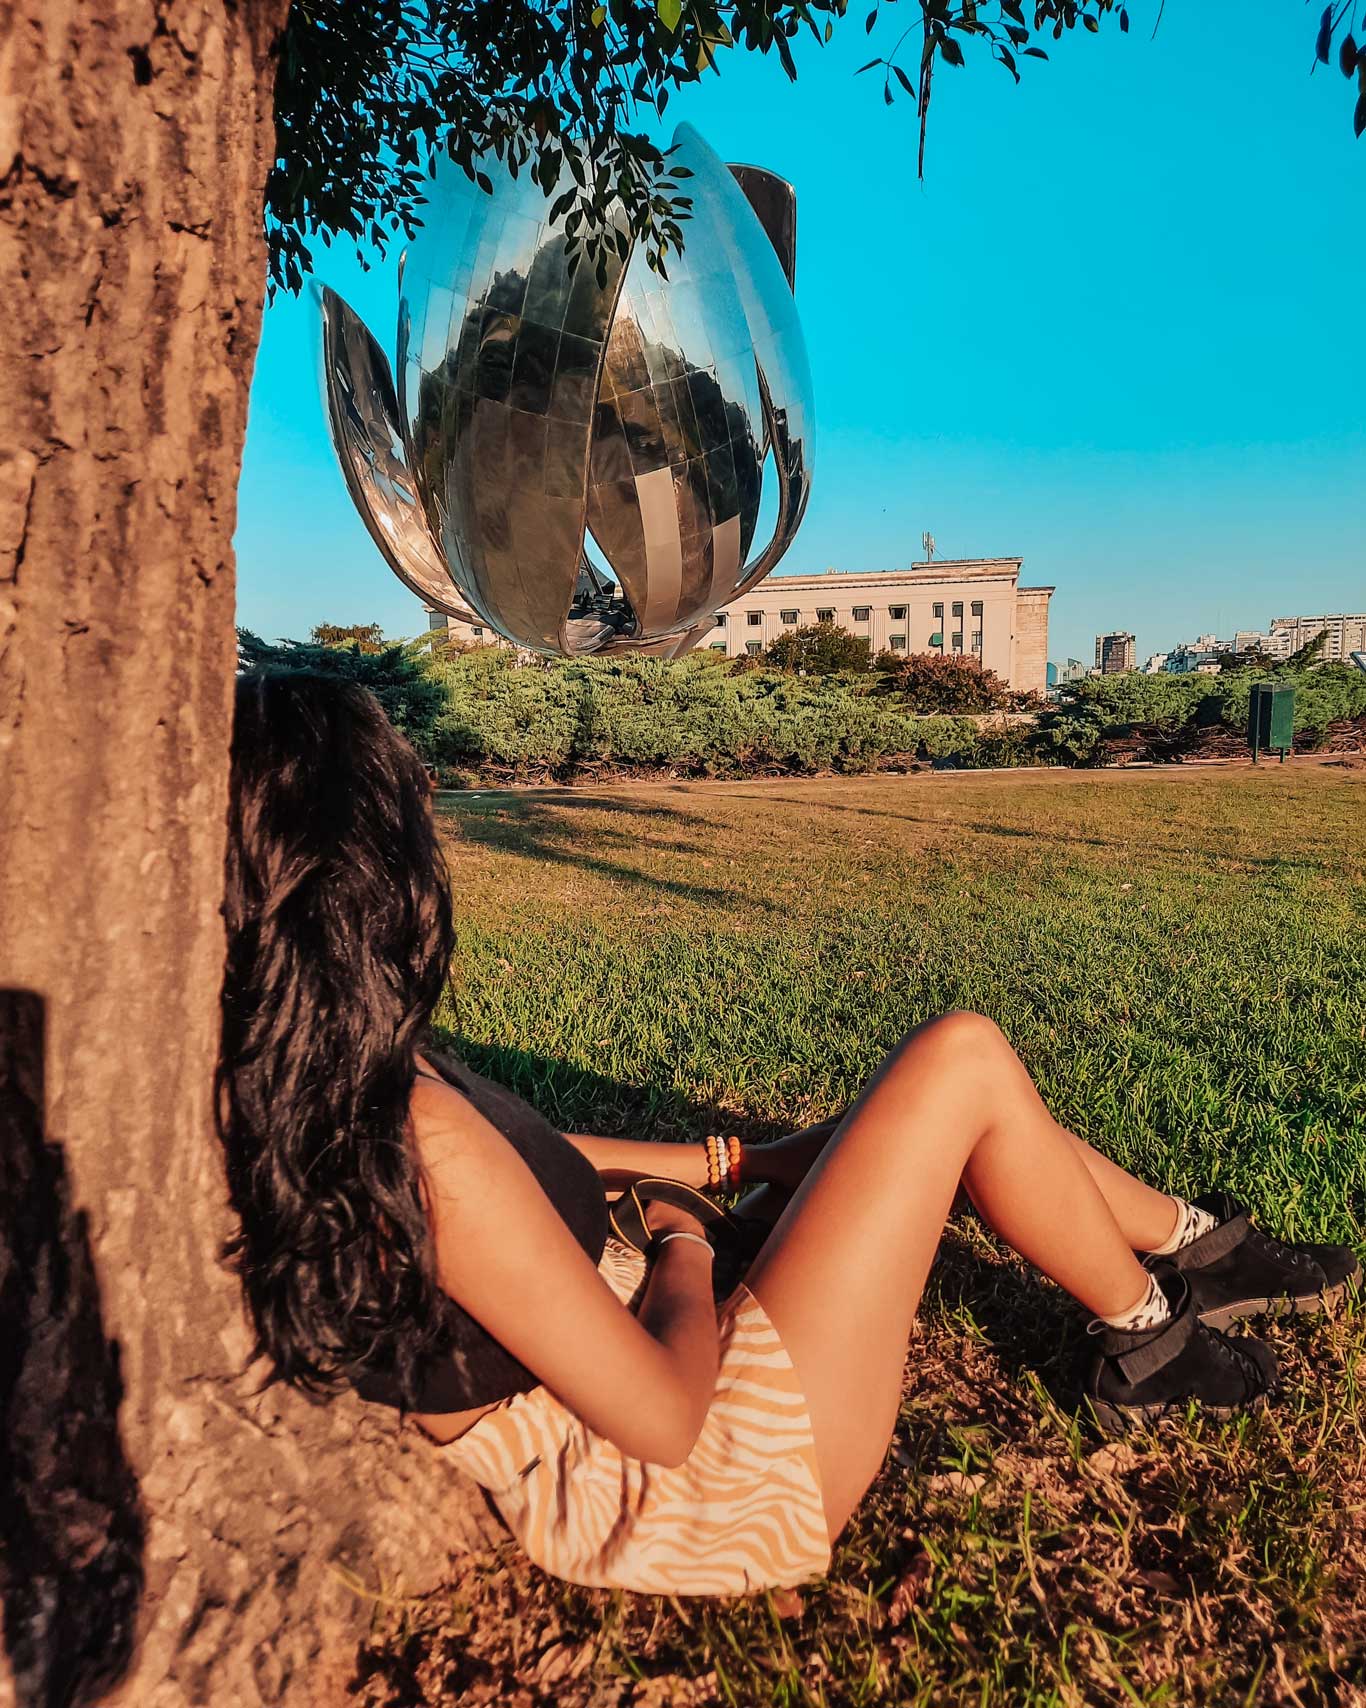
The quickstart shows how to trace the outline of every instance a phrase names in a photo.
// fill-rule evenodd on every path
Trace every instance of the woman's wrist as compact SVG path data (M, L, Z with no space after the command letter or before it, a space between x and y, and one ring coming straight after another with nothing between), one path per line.
M713 1247L703 1234L681 1229L666 1229L653 1236L651 1243L655 1250L656 1256L662 1255L666 1248L672 1245L690 1247L694 1251L700 1249L706 1253L709 1260L714 1257Z

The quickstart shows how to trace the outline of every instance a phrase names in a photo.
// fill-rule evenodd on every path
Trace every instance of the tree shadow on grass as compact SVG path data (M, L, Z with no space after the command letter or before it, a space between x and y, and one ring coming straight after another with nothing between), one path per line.
M604 857L598 850L634 855L647 861L658 855L710 858L715 850L704 840L643 840L632 831L600 823L585 827L575 815L592 812L628 815L634 822L658 821L658 828L706 835L711 830L705 818L670 808L626 799L561 791L493 791L447 792L438 798L437 812L460 843L549 863L569 866L617 884L706 905L773 912L773 903L760 895L666 877L639 866Z
M433 1030L439 1043L478 1073L501 1084L526 1100L560 1130L675 1142L699 1140L709 1132L735 1132L750 1142L777 1136L786 1129L769 1122L737 1120L736 1114L692 1099L672 1085L624 1083L582 1065L491 1042L479 1042L437 1025Z
M1065 1412L1074 1412L1080 1400L1085 1358L1085 1312L1066 1294L1013 1254L992 1248L973 1212L967 1211L951 1220L940 1246L926 1291L926 1314L939 1318L954 1317L968 1321L1007 1379L1019 1386L1034 1376L1052 1400Z
M0 1400L0 1588L4 1602L3 1636L19 1708L76 1708L100 1700L124 1673L132 1653L143 1582L144 1527L137 1481L123 1451L118 1418L122 1390L117 1343L106 1338L85 1214L72 1210L62 1146L47 1141L45 1130L43 999L26 991L0 990Z
M1309 873L1338 872L1334 861L1298 855L1264 855L1226 846L1195 846L1189 843L1154 844L1141 834L1127 839L1085 834L1030 825L1013 825L998 821L929 815L822 801L804 801L799 798L771 794L765 797L751 796L737 797L818 809L824 812L887 820L895 823L918 826L933 831L960 830L978 835L1071 847L1084 847L1111 850L1130 858L1140 848L1148 853L1167 855L1184 864L1193 859L1225 864L1236 869L1294 870Z

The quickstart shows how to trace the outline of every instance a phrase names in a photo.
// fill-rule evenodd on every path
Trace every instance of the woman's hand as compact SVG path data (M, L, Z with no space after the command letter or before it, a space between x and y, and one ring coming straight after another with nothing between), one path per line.
M742 1180L744 1184L754 1183L771 1184L790 1194L800 1185L839 1124L837 1118L766 1143L745 1147L742 1156Z

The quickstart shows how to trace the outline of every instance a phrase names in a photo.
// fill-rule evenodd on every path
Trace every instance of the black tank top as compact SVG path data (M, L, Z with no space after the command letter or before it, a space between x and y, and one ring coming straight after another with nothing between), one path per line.
M595 1264L603 1255L609 1224L606 1198L598 1173L579 1151L532 1107L509 1090L428 1051L428 1059L516 1149L580 1245ZM493 1403L538 1386L539 1379L509 1353L455 1301L446 1298L442 1341L423 1363L414 1411L432 1414L463 1411ZM403 1403L394 1374L376 1369L356 1379L353 1385L364 1400L402 1408Z

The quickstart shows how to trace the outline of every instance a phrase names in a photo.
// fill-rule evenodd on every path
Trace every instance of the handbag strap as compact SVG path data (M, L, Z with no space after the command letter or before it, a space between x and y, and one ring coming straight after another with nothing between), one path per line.
M650 1203L666 1203L686 1211L699 1221L709 1242L718 1253L731 1253L741 1248L747 1237L745 1228L727 1210L696 1190L680 1182L656 1177L646 1177L636 1181L608 1210L613 1234L624 1243L645 1254L652 1240L645 1211Z

